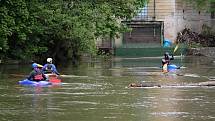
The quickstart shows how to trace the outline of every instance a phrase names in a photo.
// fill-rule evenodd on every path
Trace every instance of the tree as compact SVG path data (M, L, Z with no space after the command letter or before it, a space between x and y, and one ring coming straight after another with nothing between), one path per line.
M0 0L0 25L1 23L0 30L0 51L7 56L14 59L25 59L29 58L38 59L42 59L41 55L43 55L42 57L53 57L59 60L66 60L70 58L77 58L80 53L83 52L95 53L96 48L95 43L97 38L109 35L112 37L116 36L117 33L125 31L125 27L121 24L120 20L126 19L130 19L136 14L138 9L144 6L144 4L149 0L78 0L14 0Z
M43 47L40 47L39 42L30 39L30 35L36 31L33 31L35 22L34 24L33 18L34 19L30 14L28 10L28 7L25 0L15 0L17 1L9 0L3 0L1 1L0 2L0 14L0 42L0 51L2 55L5 55L10 58L17 59L24 59L29 58L34 54L39 52L43 50Z

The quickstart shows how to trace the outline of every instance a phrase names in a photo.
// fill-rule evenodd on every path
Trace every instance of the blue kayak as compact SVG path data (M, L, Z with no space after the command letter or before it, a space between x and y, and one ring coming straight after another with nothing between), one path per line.
M168 70L171 70L180 69L180 67L174 64L169 64L168 66Z
M19 81L20 86L21 85L26 86L47 86L53 84L51 82L45 81L38 81L40 82L32 81L27 79L23 79L25 80Z

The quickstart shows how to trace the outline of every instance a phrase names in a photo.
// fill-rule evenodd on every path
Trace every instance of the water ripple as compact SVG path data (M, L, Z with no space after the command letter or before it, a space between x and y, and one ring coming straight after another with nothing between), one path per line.
M183 115L187 115L191 113L185 112L155 112L150 114L155 115L157 115L166 117L173 116L178 116L181 115L179 116Z
M96 102L82 101L64 101L63 104L90 104L95 105L100 104Z

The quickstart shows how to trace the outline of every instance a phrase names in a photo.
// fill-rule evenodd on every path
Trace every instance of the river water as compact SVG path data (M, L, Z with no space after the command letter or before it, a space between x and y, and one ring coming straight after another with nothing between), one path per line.
M0 65L0 121L215 121L215 88L213 87L163 87L159 88L155 87L151 88L128 88L127 86L131 83L148 83L171 84L179 84L194 83L206 81L211 81L215 80L215 63L211 59L204 57L179 57L171 62L182 67L180 69L166 74L162 74L160 66L160 58L113 58L105 60L103 59L85 59L76 67L69 65L68 66L62 65L58 66L58 70L64 75L60 78L64 81L61 86L40 87L24 87L17 84L19 80L23 79L27 76L31 69L31 65Z

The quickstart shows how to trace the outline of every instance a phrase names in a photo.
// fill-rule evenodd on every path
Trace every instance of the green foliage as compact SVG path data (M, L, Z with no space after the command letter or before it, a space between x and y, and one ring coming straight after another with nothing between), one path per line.
M18 59L26 59L30 58L32 59L37 58L43 55L43 57L53 57L59 59L65 60L69 58L75 58L82 52L96 53L96 39L100 37L107 36L114 37L118 35L116 34L126 30L126 27L119 21L126 19L131 19L136 13L139 8L144 6L144 4L149 0L79 0L0 0L0 54L5 55L11 58Z
M28 7L25 1L26 0L15 0L17 1L10 0L6 0L4 1L0 1L0 9L1 13L0 26L0 43L1 48L0 52L5 55L11 58L18 59L24 59L29 58L34 54L41 50L42 49L37 49L39 43L36 41L30 39L30 37L33 32L33 27L34 23L33 22L33 18L30 14L27 7ZM33 47L36 51L30 51Z
M199 10L203 10L202 9L209 11L209 12L214 11L215 11L215 0L183 0L189 3L191 3L191 5L192 5Z

